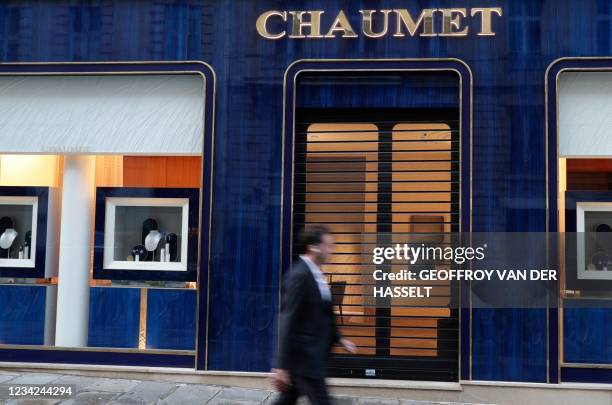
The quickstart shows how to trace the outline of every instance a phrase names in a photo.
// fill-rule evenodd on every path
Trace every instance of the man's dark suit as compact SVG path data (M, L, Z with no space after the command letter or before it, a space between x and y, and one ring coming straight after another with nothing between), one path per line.
M276 361L276 368L288 370L292 381L292 388L281 395L278 404L293 404L299 394L306 394L314 404L325 404L329 403L324 379L326 374L326 366L331 346L340 340L340 335L336 326L332 301L323 299L314 276L306 263L303 259L298 259L284 278L280 320L279 349Z

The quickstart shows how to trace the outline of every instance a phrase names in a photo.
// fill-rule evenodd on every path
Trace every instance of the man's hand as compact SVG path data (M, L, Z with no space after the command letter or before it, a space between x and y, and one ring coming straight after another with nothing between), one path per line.
M348 339L344 338L341 338L339 342L343 347L344 349L350 353L355 354L357 351L357 349L354 343Z
M282 369L273 369L271 370L273 374L272 379L272 385L277 391L282 392L286 390L290 385L290 376L288 370Z

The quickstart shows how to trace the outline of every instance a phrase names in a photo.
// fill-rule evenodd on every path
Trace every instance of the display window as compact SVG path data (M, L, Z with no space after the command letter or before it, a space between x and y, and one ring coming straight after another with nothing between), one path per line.
M5 125L15 133L15 138L0 140L0 306L4 309L0 315L0 348L60 349L81 354L71 362L90 362L83 353L113 352L122 364L130 364L131 359L120 357L132 353L157 354L190 358L193 365L197 344L198 285L202 238L208 235L208 228L201 229L203 188L211 185L204 178L204 76L197 74L168 75L8 76L0 78L1 105L5 96L12 96L11 114ZM21 135L25 142L16 143Z
M612 81L612 74L608 71L579 70L561 72L556 80L558 110L557 147L557 224L560 237L559 262L561 271L559 309L559 362L562 374L571 371L579 373L590 368L604 369L612 364L611 324L612 280L612 152L608 131L609 112L612 106L608 89Z
M68 342L76 336L69 334L71 328L78 329L82 347L103 347L143 349L195 350L195 309L199 187L201 180L201 159L192 157L92 156L24 156L9 156L9 162L2 162L7 174L13 172L24 173L22 183L31 182L28 186L8 186L18 180L13 176L0 177L0 223L2 227L0 258L0 290L5 300L10 294L5 291L22 285L21 296L38 295L44 289L45 300L40 302L40 310L63 325L46 320L44 327L36 332L38 345L67 345L56 339L58 334ZM67 174L66 159L79 161L78 168L91 168L89 189L76 189L80 193L98 197L87 202L87 212L74 212L80 216L63 218L70 214L61 208L70 197L62 185ZM73 294L79 291L88 293L88 300L81 303L87 324L81 324L62 317L62 294ZM72 238L62 238L61 232L72 232L83 231L81 237L90 241L84 247L87 271L80 274L85 281L79 285L73 279L64 283L65 276L72 278L80 250L75 246L64 247L63 243L74 243ZM156 324L157 316L151 313L150 305L172 312L174 324L185 335L172 337L172 341L162 341L163 334L171 332ZM41 173L43 177L55 172L54 181L37 180L28 169L30 165L38 169L45 168ZM133 172L143 165L157 174L156 178L143 179ZM21 344L32 339L22 339L14 333L12 339L1 343ZM184 312L191 313L192 320L183 317L182 326L174 317ZM34 275L31 271L39 261L42 256L43 271ZM77 222L74 229L65 225L81 218L85 224ZM97 270L95 258L99 251L102 266ZM49 231L49 240L36 236ZM61 198L48 199L49 190ZM138 178L138 187L131 187L133 178ZM47 219L56 225L47 229ZM44 269L45 256L50 261ZM163 194L170 197L152 197ZM100 244L96 247L96 235ZM98 228L103 232L95 235Z

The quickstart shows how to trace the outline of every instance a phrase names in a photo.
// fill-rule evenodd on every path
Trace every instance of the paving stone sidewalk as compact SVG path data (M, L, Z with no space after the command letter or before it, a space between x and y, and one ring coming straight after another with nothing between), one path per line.
M174 383L68 375L45 373L22 373L9 370L0 370L0 384L3 388L0 392L0 404L48 405L55 404L69 405L76 404L92 405L105 404L172 404L189 405L193 404L226 405L268 405L273 403L275 395L271 390L249 389L211 385ZM70 384L76 387L76 395L69 399L17 399L9 397L8 392L5 388L7 384ZM377 398L334 396L335 405L430 405L443 403ZM308 404L306 400L301 400L299 404ZM474 405L468 404L451 403L455 405Z

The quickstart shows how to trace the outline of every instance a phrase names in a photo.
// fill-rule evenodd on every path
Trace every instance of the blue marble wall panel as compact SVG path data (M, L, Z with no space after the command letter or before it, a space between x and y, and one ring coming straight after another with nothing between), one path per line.
M34 286L0 285L0 344L11 344L40 345L44 344L45 309L46 287L42 286Z
M150 349L163 349L194 350L196 341L196 314L197 294L195 290L149 289L147 295L147 314L146 347Z
M380 73L348 72L344 74L307 72L298 78L298 84L299 90L296 95L296 107L309 108L456 108L459 102L459 74L452 72L392 72Z
M499 309L473 308L472 313L472 378L476 380L515 381L546 382L547 369L546 356L547 339L546 326L546 309Z
M602 368L592 367L588 368L576 367L561 367L561 375L562 381L566 382L589 383L597 383L610 384L612 381L612 370L608 368Z
M564 307L563 314L564 361L570 363L612 364L612 308L599 308L591 302L591 307Z
M140 289L135 288L91 287L90 292L88 339L88 346L95 347L138 348L140 313Z
M36 363L85 364L90 364L116 366L153 367L195 368L195 356L191 354L155 354L135 351L127 353L123 351L93 351L86 348L81 350L75 348L66 350L60 349L47 350L23 348L17 349L4 347L0 347L0 361L5 362Z

